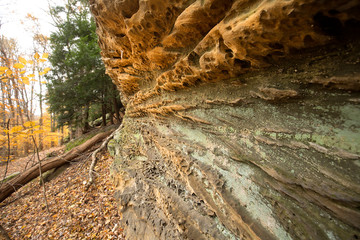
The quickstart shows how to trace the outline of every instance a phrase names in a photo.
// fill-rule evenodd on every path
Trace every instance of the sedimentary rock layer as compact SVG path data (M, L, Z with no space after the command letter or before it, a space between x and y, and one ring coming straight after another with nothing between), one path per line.
M126 105L126 115L122 129L110 146L115 159L113 173L122 220L128 239L358 239L360 222L360 179L359 174L360 130L360 60L359 27L360 1L331 0L327 1L301 0L275 1L217 0L166 1L154 0L141 1L125 0L90 0L92 11L96 20L102 54L108 73L118 87L123 101Z

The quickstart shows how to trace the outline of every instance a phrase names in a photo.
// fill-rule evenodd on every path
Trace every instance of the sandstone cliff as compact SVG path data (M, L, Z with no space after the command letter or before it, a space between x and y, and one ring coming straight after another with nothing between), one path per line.
M121 131L109 145L115 158L113 173L123 225L128 239L358 239L360 235L360 104L360 41L359 32L360 2L356 0L253 0L90 0L91 8L96 21L103 60L126 105L126 114Z

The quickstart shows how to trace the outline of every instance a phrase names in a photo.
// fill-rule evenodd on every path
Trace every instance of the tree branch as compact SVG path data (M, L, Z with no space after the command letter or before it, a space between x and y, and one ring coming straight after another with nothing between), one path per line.
M86 190L93 184L94 180L94 169L96 165L97 161L97 157L96 156L98 152L99 152L106 147L108 143L114 136L114 135L122 129L122 125L121 124L117 130L116 130L109 136L104 140L100 147L93 152L91 156L92 162L90 166L89 173L89 180L86 184L85 188Z

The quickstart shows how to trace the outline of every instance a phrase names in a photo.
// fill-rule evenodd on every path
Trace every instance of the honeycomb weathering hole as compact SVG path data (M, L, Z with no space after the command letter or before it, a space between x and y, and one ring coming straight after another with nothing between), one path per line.
M121 14L126 18L131 18L139 9L139 1L137 0L124 0L121 5L120 7L121 11Z
M236 58L235 60L234 58L234 65L236 66L240 66L242 68L250 68L251 66L251 62L246 60L241 60Z
M321 30L324 33L331 36L340 36L343 31L343 26L341 22L338 18L334 17L330 17L325 15L321 12L318 12L313 18L315 22L315 23Z

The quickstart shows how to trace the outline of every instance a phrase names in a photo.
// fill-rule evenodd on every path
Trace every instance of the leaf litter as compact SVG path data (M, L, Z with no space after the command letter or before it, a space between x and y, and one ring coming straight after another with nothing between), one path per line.
M110 165L113 159L106 153L102 153L95 168L96 176L96 180L86 192L85 185L88 178L88 172L91 162L88 156L84 160L72 163L61 175L51 181L46 183L46 194L50 210L50 215L47 212L42 190L39 186L39 178L35 179L19 190L2 203L0 203L0 223L8 233L11 239L34 239L38 240L47 239L124 239L123 230L119 224L120 218L117 211L116 202L113 196L115 191L110 178Z

